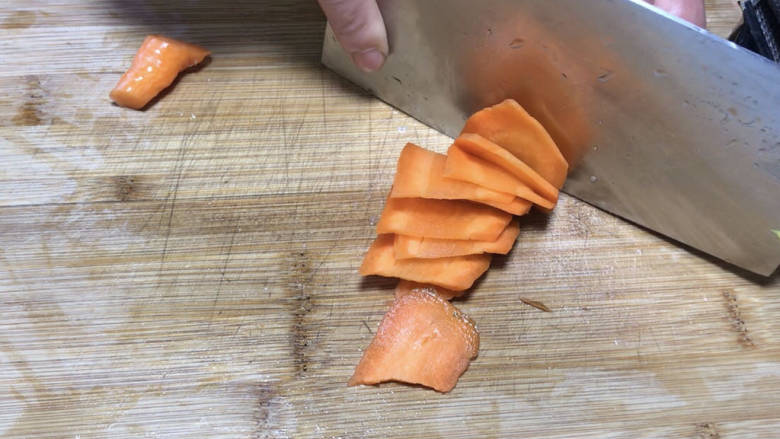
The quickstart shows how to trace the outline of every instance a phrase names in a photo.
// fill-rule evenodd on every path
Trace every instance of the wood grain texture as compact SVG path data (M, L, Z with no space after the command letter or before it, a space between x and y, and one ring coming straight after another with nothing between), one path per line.
M391 182L398 154L407 140L444 152L450 140L371 98L318 65L324 21L314 2L235 1L228 8L212 1L6 1L0 8L0 320L0 436L7 438L283 438L534 437L557 438L715 438L776 437L780 424L780 284L743 275L564 195L551 218L535 213L523 219L520 240L511 255L497 259L474 293L457 305L478 322L482 336L481 354L448 396L395 383L373 388L347 388L345 384L384 313L395 283L356 272ZM145 113L113 107L106 97L146 33L157 32L199 43L214 52L208 67L182 78L174 89ZM711 26L719 31L732 28L730 1L708 1ZM522 303L520 297L543 302L553 311L547 314Z

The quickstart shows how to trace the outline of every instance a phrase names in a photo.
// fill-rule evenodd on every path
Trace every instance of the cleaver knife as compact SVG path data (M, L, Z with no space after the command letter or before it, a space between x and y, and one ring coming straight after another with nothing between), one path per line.
M611 213L752 272L769 277L780 264L780 65L637 0L378 0L386 24L391 50L382 71L366 74L354 67L327 27L322 56L323 64L391 105L448 136L456 137L469 114L512 97L548 129L571 166L564 192Z

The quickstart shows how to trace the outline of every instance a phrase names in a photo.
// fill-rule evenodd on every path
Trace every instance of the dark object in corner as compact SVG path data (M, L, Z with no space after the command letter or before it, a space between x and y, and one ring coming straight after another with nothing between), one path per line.
M730 35L729 40L745 48L776 62L780 63L780 0L745 0L740 2L743 12L743 23Z

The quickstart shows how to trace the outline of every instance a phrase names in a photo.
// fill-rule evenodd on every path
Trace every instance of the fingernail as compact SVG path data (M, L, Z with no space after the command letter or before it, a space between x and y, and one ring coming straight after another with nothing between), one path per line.
M352 59L356 66L365 72L373 72L379 70L385 61L385 56L379 51L374 48L352 53Z

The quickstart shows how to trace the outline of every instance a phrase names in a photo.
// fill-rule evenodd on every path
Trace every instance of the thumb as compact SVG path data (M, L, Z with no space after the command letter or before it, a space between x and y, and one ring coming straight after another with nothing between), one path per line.
M335 35L342 47L350 54L355 65L364 71L376 71L382 66L388 53L388 45L385 27L380 11L375 0L318 0L318 1L329 21Z

